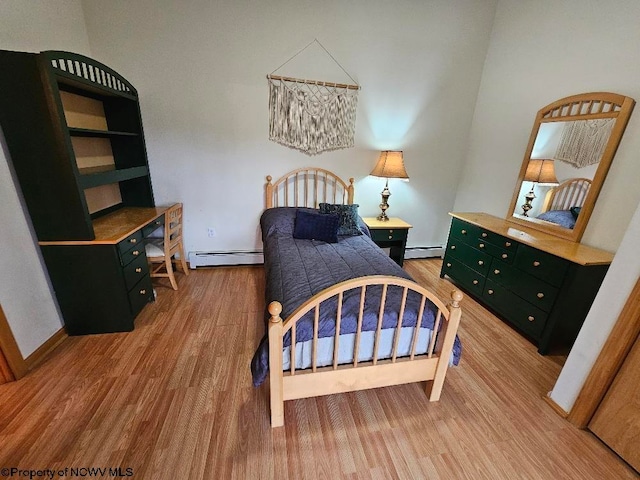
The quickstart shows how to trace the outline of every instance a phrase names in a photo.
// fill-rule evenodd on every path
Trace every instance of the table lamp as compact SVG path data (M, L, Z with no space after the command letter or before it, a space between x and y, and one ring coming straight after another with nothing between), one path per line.
M534 188L536 183L547 184L558 184L558 181L556 177L554 165L554 160L548 159L530 159L523 180L532 182L531 190L525 195L526 202L521 206L524 216L528 216L528 211L533 209L532 202L536 197L534 193Z
M388 199L391 194L388 188L388 178L409 178L405 169L402 151L382 151L376 164L370 175L386 178L386 184L381 194L383 202L379 205L381 209L381 213L376 219L380 221L389 221L385 211L389 208Z

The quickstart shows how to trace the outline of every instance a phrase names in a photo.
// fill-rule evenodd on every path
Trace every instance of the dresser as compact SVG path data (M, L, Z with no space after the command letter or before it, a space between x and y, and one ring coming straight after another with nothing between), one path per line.
M447 276L476 299L536 344L540 354L568 350L573 344L613 258L611 253L566 240L510 223L503 219L482 213L451 213L453 217L440 277Z

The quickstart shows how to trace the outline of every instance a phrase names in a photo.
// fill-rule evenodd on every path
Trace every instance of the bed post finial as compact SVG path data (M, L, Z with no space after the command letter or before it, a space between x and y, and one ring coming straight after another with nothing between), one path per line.
M354 201L354 178L352 177L350 178L349 179L349 185L347 188L347 204L351 205Z
M275 301L274 301L269 304L268 309L269 312L271 316L270 322L273 323L277 323L283 321L280 317L280 313L282 312L282 306L279 302Z
M463 293L459 290L455 290L451 292L452 303L451 304L452 309L453 308L460 308L459 303L463 298L464 297Z
M266 209L273 208L273 186L271 182L273 178L269 175L266 176L267 183L265 187L265 194L266 196L265 201L265 205Z

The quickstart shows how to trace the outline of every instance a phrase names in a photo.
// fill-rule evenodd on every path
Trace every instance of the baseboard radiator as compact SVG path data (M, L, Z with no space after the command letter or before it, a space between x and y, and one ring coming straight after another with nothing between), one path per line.
M198 267L217 266L223 266L261 264L265 262L262 251L237 251L215 252L207 252L197 251L188 253L188 260L190 268L194 269ZM441 246L434 247L408 247L405 251L405 259L412 259L442 257L445 249Z
M430 247L406 247L404 259L408 259L431 258L438 257L442 258L444 254L444 246L434 246Z
M198 267L230 265L241 265L260 264L264 263L264 259L262 251L237 251L215 252L199 252L189 252L188 257L190 269L194 269Z

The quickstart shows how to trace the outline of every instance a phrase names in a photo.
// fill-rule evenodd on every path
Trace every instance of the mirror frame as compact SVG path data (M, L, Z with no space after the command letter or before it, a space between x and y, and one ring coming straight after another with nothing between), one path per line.
M595 205L597 199L635 104L632 98L617 94L605 92L592 92L565 97L546 106L538 111L516 184L506 219L509 222L524 226L575 242L580 242ZM601 119L603 118L615 118L616 120L591 185L573 229L569 229L547 222L533 218L523 219L512 216L516 209L520 190L531 155L541 124L551 122Z

